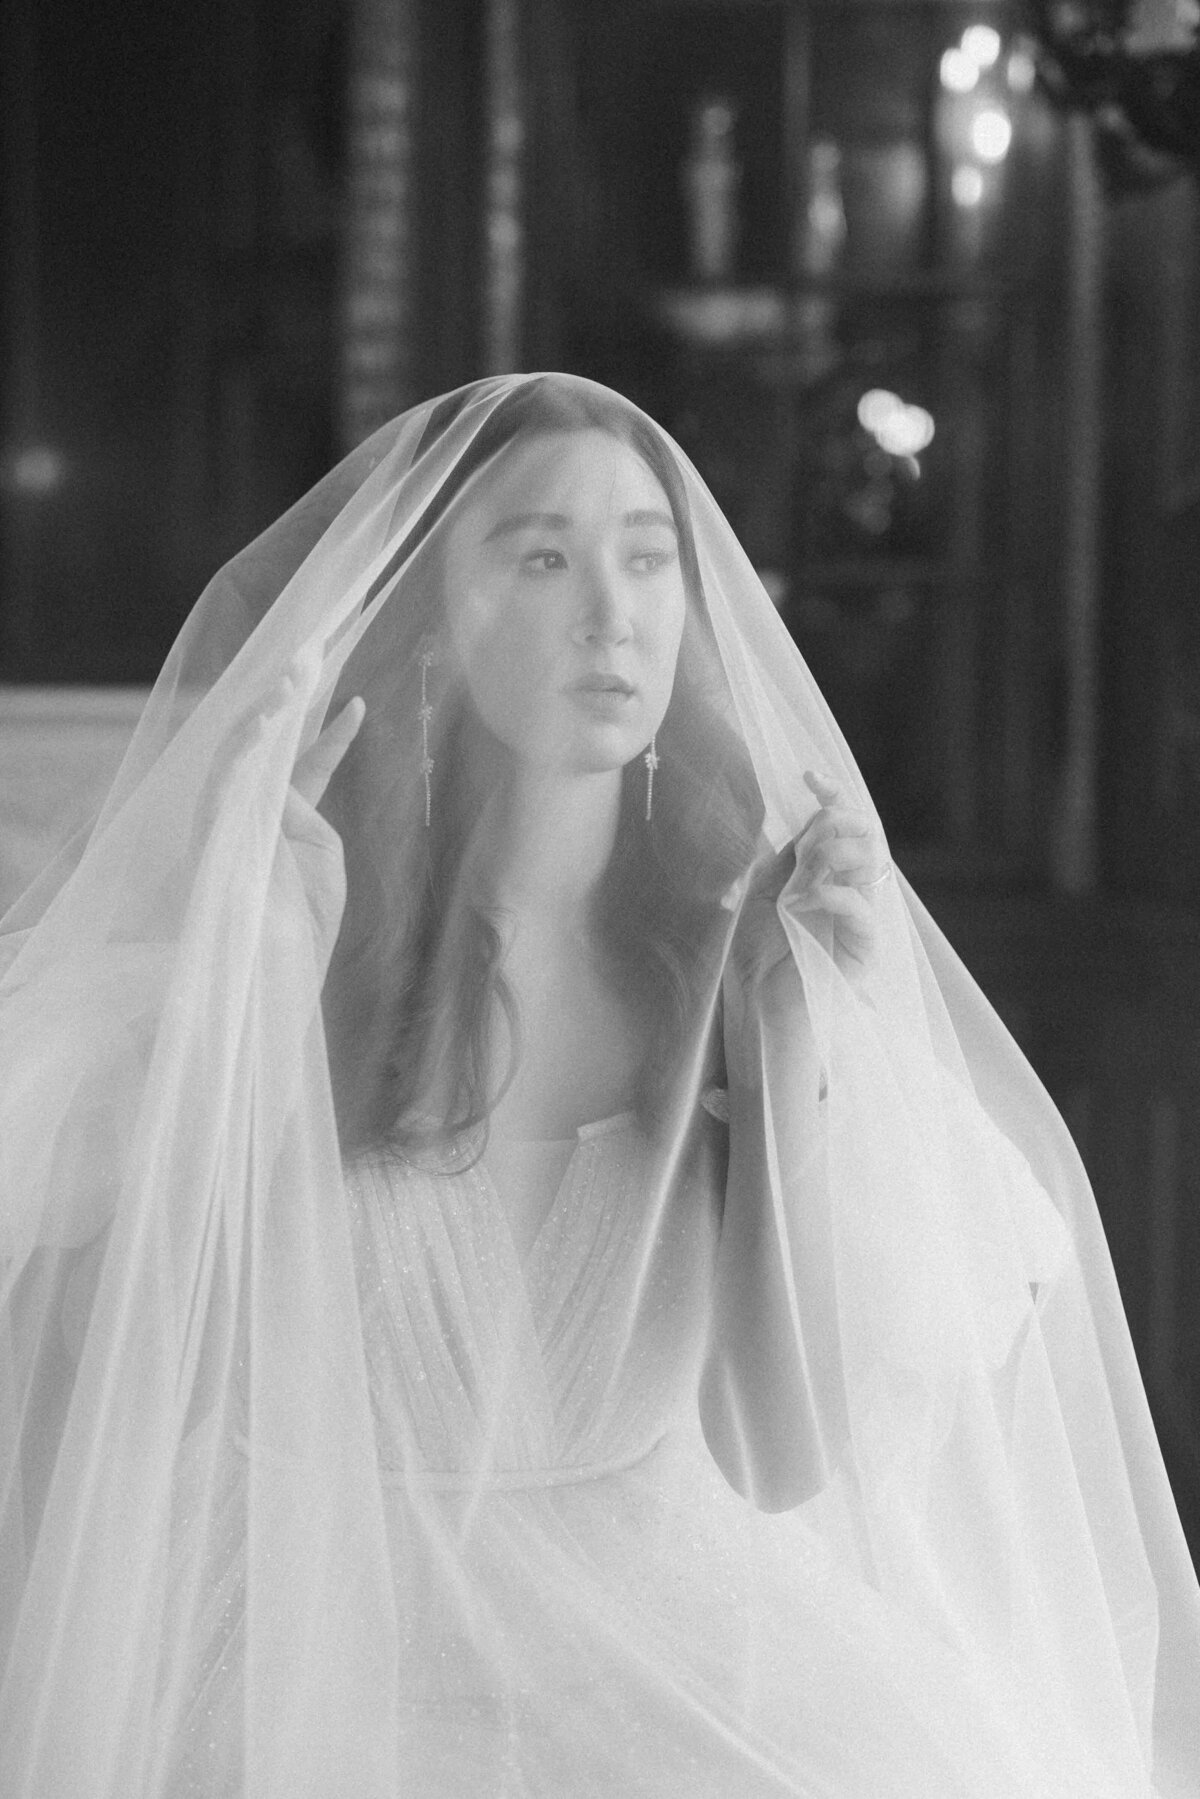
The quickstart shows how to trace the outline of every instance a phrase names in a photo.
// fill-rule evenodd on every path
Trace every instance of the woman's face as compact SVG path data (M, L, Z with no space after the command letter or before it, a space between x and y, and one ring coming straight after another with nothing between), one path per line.
M483 723L522 763L584 775L624 766L648 745L669 703L687 603L671 506L660 483L634 449L599 428L543 435L513 445L469 492L448 528L444 559L447 625L452 655Z

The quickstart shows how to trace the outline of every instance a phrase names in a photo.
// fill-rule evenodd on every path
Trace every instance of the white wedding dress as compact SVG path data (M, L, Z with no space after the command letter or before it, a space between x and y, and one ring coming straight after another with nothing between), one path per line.
M368 1376L403 1642L396 1791L407 1799L795 1799L1099 1799L1118 1790L1095 1768L1081 1785L1078 1743L1056 1771L1026 1755L1012 1694L1004 1706L968 1664L843 1570L798 1513L762 1514L732 1490L700 1432L697 1392L711 1313L725 1125L706 1115L689 1178L650 1230L651 1148L631 1113L583 1126L573 1141L499 1145L467 1169L418 1167L378 1151L356 1160L346 1178ZM237 1656L240 1559L235 1549L216 1589L215 1626L172 1799L239 1795ZM542 1188L544 1222L522 1252L500 1187L524 1179ZM236 1454L229 1516L238 1513Z

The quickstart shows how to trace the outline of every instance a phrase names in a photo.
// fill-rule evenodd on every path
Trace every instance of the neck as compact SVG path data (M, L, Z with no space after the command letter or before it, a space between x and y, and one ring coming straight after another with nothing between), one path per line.
M494 902L520 915L574 917L588 908L611 857L617 831L621 786L621 770L574 776L518 768L503 785L489 806L480 853L484 884Z

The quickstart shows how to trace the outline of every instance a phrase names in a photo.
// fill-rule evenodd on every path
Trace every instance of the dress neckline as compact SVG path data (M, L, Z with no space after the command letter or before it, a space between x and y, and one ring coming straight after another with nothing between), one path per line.
M497 1178L497 1170L489 1165L487 1149L476 1165L476 1174L488 1192L502 1222L502 1226L523 1276L528 1277L563 1206L572 1183L580 1153L588 1144L630 1129L636 1122L636 1111L629 1109L578 1126L572 1136L560 1138L495 1138L489 1146L502 1154L509 1145L516 1152L526 1149L566 1152L554 1182L554 1191L532 1236L524 1247L519 1245L512 1217Z
M582 1124L568 1135L557 1137L509 1137L496 1135L490 1140L499 1145L542 1145L551 1146L576 1145L627 1127L636 1121L636 1112L632 1109L626 1109L600 1119Z

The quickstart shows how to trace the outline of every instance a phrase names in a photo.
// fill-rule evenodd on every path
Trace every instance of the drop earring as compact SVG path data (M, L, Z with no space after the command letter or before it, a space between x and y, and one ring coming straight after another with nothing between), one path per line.
M432 650L424 650L420 656L421 680L419 718L421 727L422 753L420 766L424 782L425 814L425 827L429 828L431 820L431 775L435 764L429 753L429 726L433 716L433 708L428 697L427 687L428 671L436 659Z
M645 818L648 823L652 818L654 776L660 761L656 748L656 738L652 736L651 742L643 758L647 770L646 803Z

